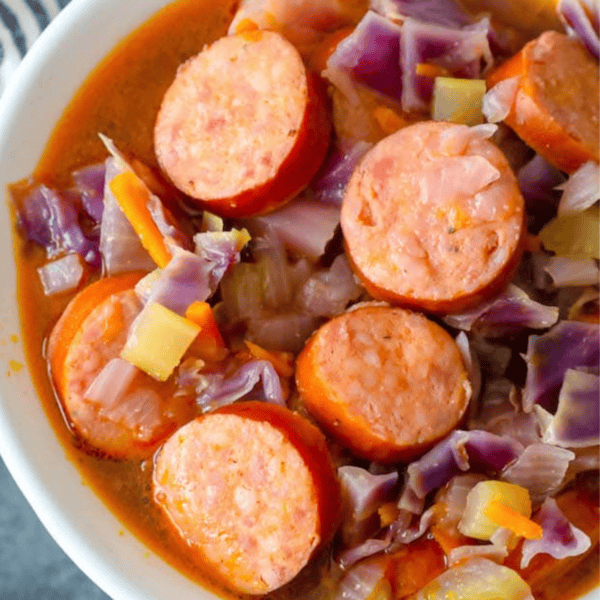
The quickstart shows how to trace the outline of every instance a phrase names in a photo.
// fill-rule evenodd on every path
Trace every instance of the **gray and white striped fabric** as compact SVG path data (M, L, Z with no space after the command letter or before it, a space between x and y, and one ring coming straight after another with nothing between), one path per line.
M70 0L0 0L0 93L4 90L12 75L23 57L40 33Z

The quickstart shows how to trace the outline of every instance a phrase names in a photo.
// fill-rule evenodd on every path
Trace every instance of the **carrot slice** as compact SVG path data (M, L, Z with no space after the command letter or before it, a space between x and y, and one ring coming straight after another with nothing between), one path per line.
M165 244L164 239L152 217L148 207L150 195L147 189L133 172L126 171L116 176L110 184L111 190L124 213L138 235L144 247L158 266L162 268L166 266L172 257Z
M492 500L489 504L485 511L486 516L495 523L526 539L540 539L543 534L543 530L541 526L507 505L497 500Z
M47 357L49 361L52 375L57 391L62 394L65 387L66 376L64 372L64 363L72 341L87 317L93 309L113 294L133 288L142 277L142 273L130 273L122 275L98 280L85 288L77 295L70 302L54 327L48 340L47 351Z

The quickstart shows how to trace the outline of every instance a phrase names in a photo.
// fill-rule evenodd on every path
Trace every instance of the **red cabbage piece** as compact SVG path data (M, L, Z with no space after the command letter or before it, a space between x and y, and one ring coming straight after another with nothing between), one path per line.
M28 239L45 248L48 259L53 259L63 254L77 253L88 263L95 268L99 268L101 264L101 257L99 249L99 231L94 225L90 228L84 226L81 216L78 211L79 197L72 192L64 191L59 192L44 185L34 187L17 208L17 223Z
M517 174L517 178L521 192L526 202L528 213L532 211L536 213L543 209L556 209L561 194L554 188L564 182L565 178L561 171L551 165L540 155L536 154L532 159L519 169Z
M338 562L343 569L348 569L360 561L364 559L385 551L390 547L391 541L390 537L386 537L381 539L377 538L370 538L358 545L344 551L338 556Z
M456 77L472 79L482 77L482 62L491 67L493 60L488 40L489 20L485 18L460 30L409 19L404 20L401 39L402 103L403 110L428 110L432 98L434 79L417 74L417 65L423 63L431 63L444 68Z
M104 162L94 164L84 167L73 172L72 177L75 183L75 191L80 194L82 206L86 212L94 221L99 222L101 221L104 205L104 189L105 183L106 167Z
M559 16L567 28L573 31L581 40L596 59L600 58L600 10L598 0L559 0L557 7L557 11Z
M556 414L547 420L543 438L548 443L567 448L581 448L600 445L600 377L596 374L572 369L568 369L565 374L562 386L560 390Z
M331 73L340 71L350 76L352 80L364 85L399 102L402 96L402 75L400 65L400 47L401 27L395 24L373 11L368 11L352 33L339 43L336 49L327 62L327 75L332 77Z
M407 487L411 489L418 498L425 498L430 492L443 486L453 477L475 466L498 471L517 458L523 448L521 444L508 437L503 437L481 430L456 430L418 460L410 464L407 470Z
M561 321L548 332L542 335L533 335L529 337L527 353L524 357L527 363L527 373L523 397L523 409L528 412L537 404L554 415L558 404L559 394L567 369L598 368L600 356L600 332L598 325L572 321Z
M386 474L375 475L360 467L348 465L337 468L341 487L343 507L342 539L347 546L354 546L365 541L368 536L374 534L379 528L379 518L376 511L384 502L391 501L395 493L399 476L397 470ZM374 521L370 517L375 517Z
M254 391L254 395L267 402L285 406L285 402L279 377L272 364L265 360L254 360L243 365L232 375L228 377L221 373L206 374L202 380L196 401L202 412L209 412L233 402L250 394L260 382L263 389Z
M363 157L373 145L367 142L359 141L350 148L347 152L343 152L337 149L330 155L323 170L321 175L311 185L317 199L326 203L341 206L347 184L355 168Z
M449 27L459 28L473 23L473 18L459 3L452 0L371 0L369 7L389 19L401 21L406 17Z
M521 455L502 472L502 479L510 483L516 484L529 490L531 499L534 504L542 502L546 497L551 496L558 492L564 484L564 479L570 463L575 457L574 453L566 449L543 443L532 443L526 447Z
M195 301L206 301L216 290L221 278L231 265L239 261L239 252L236 247L233 237L226 237L222 235L215 238L211 233L197 234L195 239L201 242L197 247L197 253L193 253L171 245L172 258L146 292L147 294L143 299L147 305L155 301L178 314L184 315L188 307Z
M267 234L276 235L282 244L291 250L297 252L316 262L324 252L328 242L332 239L340 221L340 207L333 204L329 205L324 203L302 198L298 198L287 204L282 208L266 215L259 216L250 221L244 222L253 234Z
M547 554L559 560L572 556L577 556L586 552L591 547L591 541L585 533L571 524L562 512L553 498L547 498L537 513L533 515L533 520L543 527L543 537L538 540L525 540L522 549L521 569L526 568L529 564L532 558L538 554Z
M491 301L486 302L467 312L443 317L444 322L451 326L468 331L473 328L486 337L501 337L518 333L526 328L537 329L549 328L557 322L559 317L559 311L557 307L543 305L532 300L526 293L512 283L507 289Z

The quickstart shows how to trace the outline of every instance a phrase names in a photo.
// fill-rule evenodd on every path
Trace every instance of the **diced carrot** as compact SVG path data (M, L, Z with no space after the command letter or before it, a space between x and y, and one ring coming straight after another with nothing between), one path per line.
M53 379L58 392L62 394L64 389L66 375L64 371L64 365L71 343L87 317L93 309L113 294L133 288L142 276L142 273L132 273L123 275L101 279L84 288L80 293L73 298L54 327L48 341L47 354Z
M506 529L510 530L517 535L526 539L540 539L543 534L543 530L541 526L504 503L497 500L491 500L485 511L486 516L495 523Z
M219 361L223 359L227 353L226 345L218 328L211 306L206 302L197 301L191 304L186 311L185 317L200 327L198 335L194 341L191 348L194 354L205 360L212 361Z
M420 76L428 77L433 79L440 76L448 76L452 74L446 69L440 66L434 64L424 63L418 63L416 66L416 74Z
M433 537L447 556L453 549L469 543L469 538L461 534L457 531L454 532L439 525L433 525L430 527L430 531Z
M380 506L377 511L379 515L380 521L380 526L385 527L395 522L399 514L399 510L396 502L387 502Z
M165 267L172 258L165 244L164 239L152 217L148 205L150 197L148 190L133 172L125 171L114 178L110 185L111 190L124 213L138 235L142 244L159 267Z
M393 599L400 600L407 598L414 594L443 572L446 567L443 551L435 540L421 538L391 555L391 574L390 578L392 585Z
M278 374L283 377L289 377L294 374L293 359L293 354L286 352L280 352L268 351L248 340L244 340L245 344L254 358L261 360L266 360L272 363Z

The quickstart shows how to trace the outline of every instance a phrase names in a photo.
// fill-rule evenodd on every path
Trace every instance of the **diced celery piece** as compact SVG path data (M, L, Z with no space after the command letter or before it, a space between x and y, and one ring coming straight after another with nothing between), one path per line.
M128 361L159 381L165 381L171 374L188 348L200 331L198 325L157 303L153 303L146 306L136 321L134 326L120 355L123 359Z
M490 560L482 558L474 558L458 567L449 569L428 584L417 594L410 599L413 600L534 600L529 585L513 570L507 567L499 565Z
M549 222L540 232L540 237L546 249L554 251L557 255L583 259L588 258L600 258L600 216L599 207L595 205L581 212L565 214Z
M436 77L434 83L432 113L433 121L445 121L472 126L483 123L482 103L486 90L486 84L484 80L474 79L462 79L447 77Z
M489 540L499 526L485 514L491 502L495 500L513 509L528 519L531 515L531 502L528 490L520 486L500 481L488 480L476 484L467 496L466 507L461 520L458 525L459 531L464 535L483 540Z

